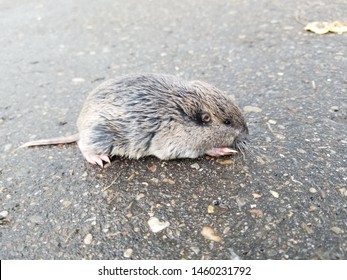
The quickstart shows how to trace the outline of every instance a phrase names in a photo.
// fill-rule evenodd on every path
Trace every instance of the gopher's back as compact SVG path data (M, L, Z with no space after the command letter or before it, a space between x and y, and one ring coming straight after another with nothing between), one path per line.
M116 150L118 155L122 155L137 158L145 155L155 134L159 131L160 127L172 120L185 122L186 112L183 112L180 103L187 102L187 92L194 94L189 82L182 81L173 76L167 75L159 75L152 74L148 75L128 76L122 78L109 80L101 84L89 94L82 109L77 122L80 138L80 147L85 146L93 150L93 153L100 154L113 154Z

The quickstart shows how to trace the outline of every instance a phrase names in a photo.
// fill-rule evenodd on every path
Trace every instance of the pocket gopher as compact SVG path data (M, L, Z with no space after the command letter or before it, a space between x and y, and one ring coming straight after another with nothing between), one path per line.
M246 147L248 132L247 124L240 110L233 102L231 98L215 87L200 81L186 81L175 76L158 74L146 74L144 75L133 75L105 81L92 91L88 96L81 111L77 122L78 134L66 137L39 140L26 143L20 147L77 142L84 157L91 163L103 166L103 162L109 162L112 156L124 156L137 159L141 157L153 155L162 160L166 160L178 158L196 158L205 154L215 157L234 154Z

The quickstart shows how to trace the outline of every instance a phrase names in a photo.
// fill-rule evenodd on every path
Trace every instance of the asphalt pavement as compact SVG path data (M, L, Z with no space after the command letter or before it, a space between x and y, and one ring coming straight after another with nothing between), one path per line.
M273 0L141 1L130 0L74 1L5 0L0 2L0 77L0 259L347 259L347 249L347 33L318 35L304 30L305 24L311 21L346 21L346 1L277 1ZM198 79L211 83L233 96L246 115L250 133L250 145L245 157L204 158L161 161L153 157L136 160L117 158L105 169L86 163L75 144L21 149L16 149L27 140L75 134L77 117L87 93L104 80L126 74L155 72L173 74L189 80Z

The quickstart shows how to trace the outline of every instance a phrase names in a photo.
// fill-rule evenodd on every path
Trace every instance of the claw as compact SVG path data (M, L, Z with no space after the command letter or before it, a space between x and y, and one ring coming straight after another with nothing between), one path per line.
M99 166L103 167L103 162L100 158L96 158L95 161Z
M222 148L222 151L223 149L224 153L229 153L227 154L234 153L238 153L238 151L227 147L226 148Z
M211 156L216 157L238 153L239 152L235 150L227 147L220 147L218 148L212 148L212 149L207 151L206 154Z
M97 164L101 167L103 167L103 161L110 163L110 160L108 156L106 155L85 155L86 160L92 164Z
M111 162L108 156L106 155L100 155L99 157L104 161L110 163L111 163Z

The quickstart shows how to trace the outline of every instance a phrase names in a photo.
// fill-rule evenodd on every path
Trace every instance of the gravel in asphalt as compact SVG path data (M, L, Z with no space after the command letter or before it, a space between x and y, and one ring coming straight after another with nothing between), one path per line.
M280 1L262 0L202 1L85 1L81 0L71 1L4 1L0 5L1 28L0 105L0 259L347 259L347 168L346 145L347 63L346 34L317 35L304 30L305 24L311 21L345 20L347 5L344 1ZM204 158L163 161L151 157L135 160L117 158L105 169L86 163L75 144L17 150L20 145L29 140L75 133L77 116L87 93L104 80L126 74L149 72L167 73L190 79L200 79L215 85L234 97L247 116L251 137L250 148L245 157Z

